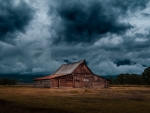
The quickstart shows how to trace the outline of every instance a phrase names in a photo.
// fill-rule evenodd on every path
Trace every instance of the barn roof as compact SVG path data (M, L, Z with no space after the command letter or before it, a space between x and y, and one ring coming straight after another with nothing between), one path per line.
M50 75L42 77L36 78L33 80L46 80L51 79L56 77L65 76L62 74L63 75L58 75L54 74L56 75ZM66 74L65 73L65 75L66 75Z
M53 74L70 74L82 63L86 61L84 60L77 62L68 64L64 64L59 67Z

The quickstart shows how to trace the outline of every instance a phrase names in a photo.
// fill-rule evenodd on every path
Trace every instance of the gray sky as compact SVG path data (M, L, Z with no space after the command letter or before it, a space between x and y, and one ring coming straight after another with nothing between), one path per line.
M150 66L150 0L87 0L18 0L0 0L0 73L18 73L22 74L27 73L53 73L60 65L65 63L74 62L85 59L88 65L94 73L101 75L113 75L123 73L134 73L141 74L146 67Z

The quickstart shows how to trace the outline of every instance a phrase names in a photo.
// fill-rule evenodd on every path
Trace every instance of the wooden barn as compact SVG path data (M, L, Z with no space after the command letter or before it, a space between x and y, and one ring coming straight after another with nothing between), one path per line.
M60 87L65 87L82 88L108 88L109 86L109 80L106 79L100 76L96 75L90 70L86 64L85 60L84 60L77 62L68 64L64 64L59 67L53 74L48 76L37 78L34 79L34 86L37 87L47 87L51 88Z

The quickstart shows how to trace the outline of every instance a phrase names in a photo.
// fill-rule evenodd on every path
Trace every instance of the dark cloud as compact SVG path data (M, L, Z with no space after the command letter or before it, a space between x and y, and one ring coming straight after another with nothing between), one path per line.
M9 37L10 39L10 36L5 36L7 35L15 32L16 31L25 32L25 28L29 23L30 21L33 17L33 12L34 12L32 8L23 1L21 1L17 4L16 2L16 5L14 0L0 0L0 40L6 40L3 38Z
M69 60L65 59L64 62L67 63L71 63Z
M149 66L150 62L150 33L149 27L150 25L148 20L149 18L149 3L146 2L150 0L105 0L85 0L87 1L79 0L65 0L61 1L49 0L51 1L45 0L44 1L38 0L34 1L26 0L7 0L0 0L0 73L19 73L24 74L35 73L53 73L61 64L79 61L80 60L86 60L88 65L93 72L99 75L108 75L124 73L136 73L140 74L144 70L145 66ZM13 40L14 45L8 43L9 40L12 43ZM36 18L32 17L36 15ZM15 39L12 37L16 37Z
M73 0L75 1L68 1L58 2L57 6L52 8L50 8L49 15L53 16L54 17L52 21L53 21L51 30L54 30L55 34L53 37L55 41L55 43L60 42L68 42L68 43L72 42L77 43L77 42L84 43L94 42L101 38L101 37L105 36L105 34L109 33L118 34L118 35L122 34L132 27L133 26L128 23L122 22L119 21L119 16L121 15L118 11L118 13L111 7L107 4L103 3L99 1L88 1L84 2L79 0L77 1Z
M146 17L150 17L150 14L148 13L142 13L142 15Z
M135 65L137 63L133 62L132 62L128 59L126 59L121 61L117 61L113 62L118 66L123 65Z
M149 0L123 0L125 1L119 0L114 0L110 2L112 6L118 9L120 9L118 10L122 12L120 13L126 14L128 11L133 12L134 12L138 10L142 10L146 8L147 6L147 2L148 4Z
M144 67L148 67L146 65L142 65Z
M133 52L131 53L135 52L139 52L138 53L144 50L145 50L145 52L146 54L147 52L146 53L147 49L148 51L150 47L149 40L150 42L149 36L150 36L148 33L147 35L143 33L144 34L138 33L134 33L134 36L123 36L123 40L121 44L119 45L122 47L128 52Z

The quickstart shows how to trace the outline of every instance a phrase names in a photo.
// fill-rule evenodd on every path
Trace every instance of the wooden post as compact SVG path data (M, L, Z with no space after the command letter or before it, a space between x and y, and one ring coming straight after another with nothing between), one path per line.
M60 87L60 79L58 79L58 87Z
M90 88L94 88L92 86L92 78L90 78Z
M74 79L75 79L73 75L73 86L74 88L75 86L75 80Z
M50 88L52 88L52 80L50 80Z
M72 87L74 87L74 77L72 80Z

